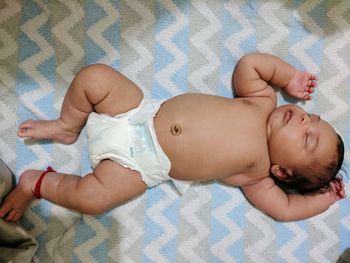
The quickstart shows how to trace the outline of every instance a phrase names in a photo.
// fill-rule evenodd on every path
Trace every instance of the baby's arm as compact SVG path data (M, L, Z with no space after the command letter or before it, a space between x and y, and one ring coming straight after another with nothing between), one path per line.
M301 195L302 194L286 194L280 187L276 185L272 178L268 177L255 184L248 186L243 186L242 189L246 196L252 203L257 208L279 221L295 221L305 219L319 214L325 211L334 203L338 200L345 198L345 192L343 183L335 181L332 181L328 190L324 193L313 193Z
M261 53L252 53L241 58L234 71L232 79L232 84L237 95L241 97L268 97L276 104L276 98L274 90L268 85L270 83L285 90L290 96L300 99L311 99L310 95L313 91L316 84L316 79L315 75L305 72L297 70L293 67L279 58L273 55Z

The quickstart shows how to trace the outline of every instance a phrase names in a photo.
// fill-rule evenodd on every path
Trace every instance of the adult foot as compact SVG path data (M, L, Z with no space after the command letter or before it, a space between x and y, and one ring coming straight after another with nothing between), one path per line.
M80 133L76 132L70 131L64 127L64 123L59 119L55 120L26 120L20 125L18 130L17 135L22 138L29 138L38 140L49 139L65 144L70 144L74 143L77 139Z
M36 170L29 170L24 172L20 178L18 184L15 188L6 198L0 208L0 218L4 218L4 220L10 222L14 222L18 220L22 215L26 208L29 204L33 198L33 192L35 184L39 177L42 171Z

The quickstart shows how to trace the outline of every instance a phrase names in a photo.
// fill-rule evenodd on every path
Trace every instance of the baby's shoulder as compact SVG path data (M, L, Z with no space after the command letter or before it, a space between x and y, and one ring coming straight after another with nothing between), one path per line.
M258 189L268 189L274 186L275 184L274 180L269 176L268 176L257 179L249 184L242 186L245 187L246 187Z
M270 99L266 97L240 97L236 99L243 105L250 107L254 110L256 110L263 114L267 114L269 116L272 111L276 108L276 103L275 103Z

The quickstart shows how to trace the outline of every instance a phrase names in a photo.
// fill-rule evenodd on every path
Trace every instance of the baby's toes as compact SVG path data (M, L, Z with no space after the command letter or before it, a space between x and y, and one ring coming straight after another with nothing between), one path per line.
M28 120L27 120L23 122L19 125L19 129L24 129L31 128L33 126L34 122L34 120L30 119Z
M29 137L31 136L31 132L29 128L23 128L21 129L20 129L17 131L17 135L22 138L23 137Z
M31 136L31 132L33 125L33 120L28 120L24 121L22 124L21 123L17 132L17 135L20 137L27 137Z

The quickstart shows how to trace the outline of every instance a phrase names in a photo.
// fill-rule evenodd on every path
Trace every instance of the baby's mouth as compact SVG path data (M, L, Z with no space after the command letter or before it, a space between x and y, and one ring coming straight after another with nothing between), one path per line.
M285 125L286 124L289 122L293 115L293 112L291 110L287 110L284 115L283 121Z

